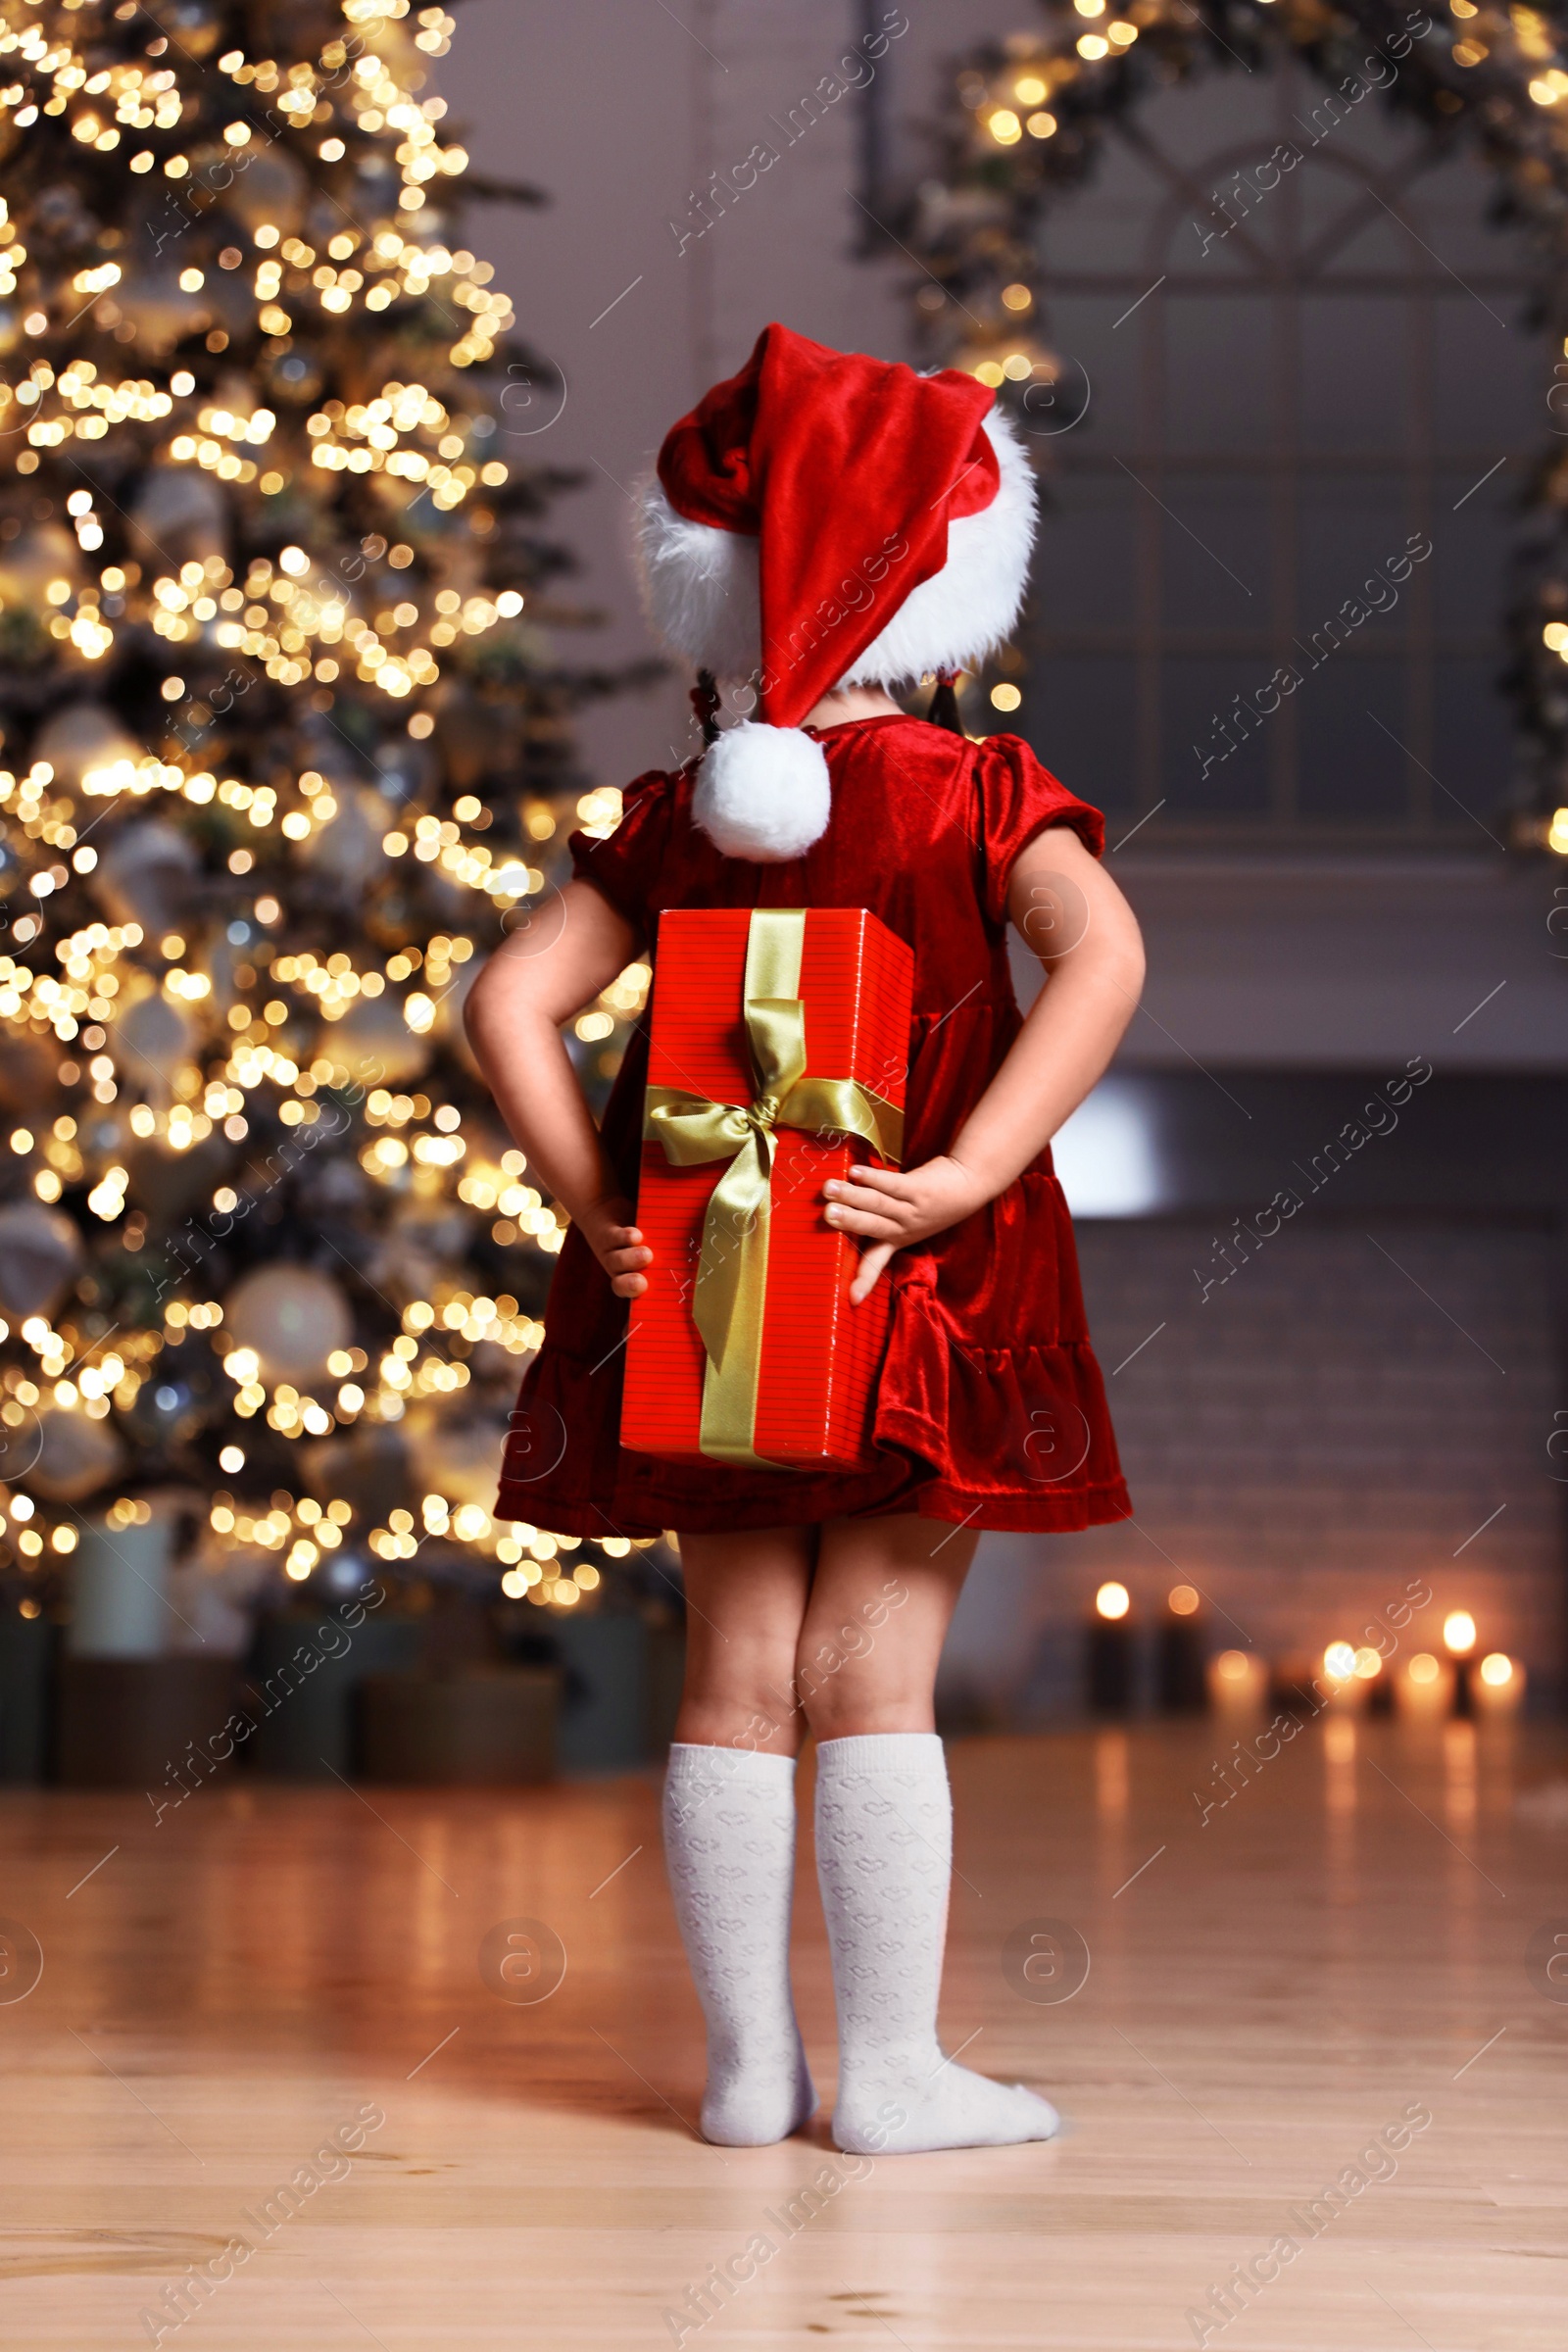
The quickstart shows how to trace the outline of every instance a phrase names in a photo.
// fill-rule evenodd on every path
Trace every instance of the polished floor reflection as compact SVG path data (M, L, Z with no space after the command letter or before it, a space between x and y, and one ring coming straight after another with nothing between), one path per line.
M1143 1726L954 1745L958 1847L943 2034L968 2064L1047 2089L1068 2121L1053 2146L872 2161L836 2157L821 2124L777 2149L720 2152L695 2138L701 2038L662 1880L653 1779L492 1795L214 1785L157 1822L141 1797L0 1793L0 2061L6 2069L0 2298L8 2341L45 2352L173 2342L224 2352L631 2349L672 2343L788 2348L828 2337L915 2348L1227 2345L1249 2352L1560 2347L1568 2236L1568 1738L1543 1727L1365 1725L1331 1718L1242 1777L1214 1728ZM807 1839L797 1925L797 1990L819 2084L832 2085L831 1993Z

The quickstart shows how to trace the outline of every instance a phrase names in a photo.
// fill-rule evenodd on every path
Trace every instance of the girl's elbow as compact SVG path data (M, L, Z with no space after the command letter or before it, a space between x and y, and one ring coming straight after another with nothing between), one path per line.
M525 1034L542 1034L559 1028L576 1007L558 1003L559 992L550 987L551 976L532 961L496 956L481 970L467 994L463 1010L464 1031L480 1059L487 1050L504 1042L508 1051L514 1050Z
M465 1033L475 1054L482 1058L486 1044L500 1032L516 1029L524 1009L514 976L493 960L481 970L466 996L462 1016Z
M465 1033L470 1046L477 1048L487 1016L490 990L487 985L490 978L489 967L481 971L468 991L462 1007L462 1017Z
M1141 995L1147 972L1147 957L1141 927L1124 900L1117 911L1118 919L1112 927L1112 949L1119 983L1136 999Z

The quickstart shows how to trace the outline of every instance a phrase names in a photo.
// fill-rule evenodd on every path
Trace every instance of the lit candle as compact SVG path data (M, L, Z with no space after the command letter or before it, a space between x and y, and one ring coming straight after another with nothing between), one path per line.
M1355 1675L1355 1651L1352 1644L1343 1640L1330 1642L1322 1655L1322 1674L1329 1709L1341 1713L1359 1712L1365 1701L1366 1693L1364 1685Z
M1268 1687L1267 1669L1256 1655L1236 1649L1225 1649L1210 1661L1207 1670L1207 1684L1211 1709L1226 1722L1250 1722L1264 1713Z
M1384 1671L1384 1658L1376 1648L1369 1645L1357 1649L1355 1656L1355 1675L1366 1686L1369 1713L1386 1716L1392 1714L1394 1705L1393 1677Z
M1195 1713L1203 1711L1207 1699L1205 1673L1206 1629L1200 1614L1200 1596L1193 1586L1178 1583L1166 1596L1167 1615L1159 1631L1156 1671L1158 1702L1164 1712Z
M1454 1663L1453 1712L1461 1718L1473 1714L1471 1662L1477 1640L1477 1629L1473 1614L1458 1608L1446 1614L1443 1631L1445 1646Z
M1446 1718L1451 1708L1455 1679L1453 1665L1428 1652L1419 1652L1409 1658L1396 1679L1396 1708L1400 1719L1409 1722L1435 1722Z
M1501 1652L1492 1652L1482 1658L1471 1684L1471 1696L1477 1717L1493 1719L1510 1717L1519 1711L1524 1699L1527 1677L1523 1664Z
M1134 1643L1128 1589L1117 1581L1102 1583L1096 1594L1095 1611L1086 1628L1086 1657L1089 1704L1093 1713L1120 1717L1131 1712L1134 1675Z
M1365 1710L1375 1695L1383 1664L1380 1653L1371 1646L1356 1647L1344 1640L1330 1642L1324 1652L1322 1666L1330 1710L1342 1713L1359 1713Z

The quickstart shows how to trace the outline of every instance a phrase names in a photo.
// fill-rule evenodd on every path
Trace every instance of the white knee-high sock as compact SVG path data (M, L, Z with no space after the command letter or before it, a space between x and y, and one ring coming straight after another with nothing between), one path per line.
M701 2114L702 2132L709 2141L733 2146L770 2145L797 2131L817 2104L794 2011L788 1961L796 1831L793 1757L678 1742L671 1746L663 1796L663 1829L668 1875L683 1942L707 2022L709 2078Z
M829 1939L839 2023L840 2070L833 2129L834 2143L843 2151L871 2154L1009 2143L1052 2137L1060 2122L1051 2105L1020 2085L1003 2085L943 2058L936 2032L951 1870L952 1806L941 1740L935 1733L846 1737L817 1747L815 1829L818 1872Z

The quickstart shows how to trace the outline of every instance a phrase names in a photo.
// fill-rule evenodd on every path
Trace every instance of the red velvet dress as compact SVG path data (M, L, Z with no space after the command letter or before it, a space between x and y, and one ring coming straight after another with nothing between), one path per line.
M892 1258L893 1318L875 1410L876 1466L858 1473L819 1475L663 1461L617 1445L626 1310L576 1229L569 1230L554 1278L542 1349L525 1374L506 1451L497 1515L582 1537L729 1530L903 1511L984 1529L1063 1532L1130 1515L1100 1371L1088 1340L1069 1215L1047 1150L996 1200L953 1228ZM1015 857L1042 829L1064 822L1099 856L1103 820L1046 772L1022 740L1000 734L977 746L919 720L890 715L819 731L833 782L831 823L802 860L762 865L724 858L691 822L692 769L644 775L626 790L622 822L608 840L571 839L576 866L650 942L662 907L866 906L912 947L915 998L909 1052L906 1165L944 1152L1002 1061L1020 1026L1005 951L1005 892ZM605 1147L629 1198L636 1199L647 1043L640 1029L628 1050L602 1123Z

